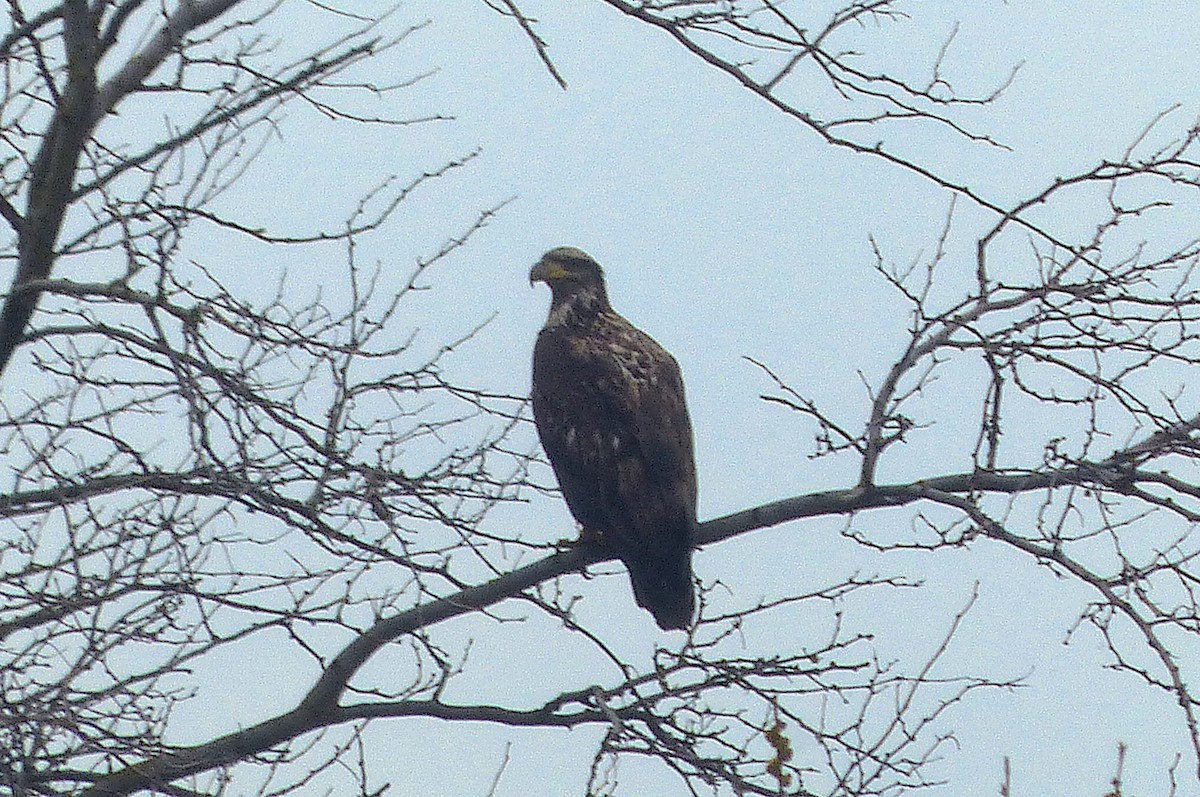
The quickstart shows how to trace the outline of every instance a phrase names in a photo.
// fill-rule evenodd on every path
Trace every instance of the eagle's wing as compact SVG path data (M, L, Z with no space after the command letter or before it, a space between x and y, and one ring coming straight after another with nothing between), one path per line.
M695 519L696 487L692 430L686 404L683 381L679 367L673 356L651 338L615 314L610 323L613 331L610 344L613 353L606 366L618 372L600 383L614 392L614 403L626 403L627 418L636 440L636 452L630 452L643 472L644 484L635 479L623 486L622 494L634 498L650 499L643 504L649 507L659 502L656 521L664 514L686 514L693 523ZM646 496L646 491L652 491L658 495Z
M692 436L680 370L674 358L654 340L614 313L606 313L587 335L572 335L561 329L542 331L535 349L533 399L539 433L572 513L587 529L600 534L628 566L638 603L651 610L663 627L684 627L691 619L693 594L690 560L695 528L696 484Z

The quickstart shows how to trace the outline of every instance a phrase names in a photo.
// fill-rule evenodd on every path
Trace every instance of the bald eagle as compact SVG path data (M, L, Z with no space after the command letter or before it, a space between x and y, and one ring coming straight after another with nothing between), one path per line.
M530 283L545 282L553 293L547 321L538 336L533 355L532 406L539 435L571 513L582 526L584 538L596 540L627 566L636 603L651 612L661 629L687 628L695 611L691 554L695 539L697 488L691 428L679 365L665 349L610 308L601 267L585 252L569 246L548 251L530 271Z

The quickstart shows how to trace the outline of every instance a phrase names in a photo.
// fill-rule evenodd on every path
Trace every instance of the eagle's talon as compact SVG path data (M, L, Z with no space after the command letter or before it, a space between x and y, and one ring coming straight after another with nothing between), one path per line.
M605 538L602 532L598 531L593 531L580 526L577 534L574 538L568 537L562 538L553 543L554 547L560 551L568 551L579 547L600 546L604 545Z
M581 545L600 545L604 544L605 536L601 530L585 527L581 525L579 529L579 534L576 542Z

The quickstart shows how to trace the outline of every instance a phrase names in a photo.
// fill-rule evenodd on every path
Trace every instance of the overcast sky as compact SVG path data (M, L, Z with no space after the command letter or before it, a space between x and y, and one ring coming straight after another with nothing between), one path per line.
M513 198L481 234L430 275L429 315L412 319L431 346L495 315L483 334L453 358L454 375L494 390L526 392L532 343L548 307L549 292L528 287L528 268L545 249L579 245L605 266L614 306L673 352L683 367L696 437L703 519L789 495L852 485L856 461L811 458L812 426L757 397L771 385L744 356L763 361L816 400L861 420L868 406L862 380L875 383L905 344L906 309L873 270L871 236L894 262L906 263L933 247L952 200L948 194L877 159L836 150L655 32L598 3L524 2L570 89L562 91L541 67L521 30L476 0L443 0L403 4L390 25L433 21L381 62L399 78L437 70L415 86L390 98L398 115L446 114L455 120L417 127L365 130L308 118L299 106L244 185L221 201L261 209L265 222L335 221L383 173L411 176L479 149L473 162L429 191L369 252L404 276L416 258L467 226L480 210ZM1004 755L1012 758L1017 794L1099 797L1111 776L1118 740L1129 742L1129 794L1165 794L1173 754L1187 749L1182 719L1168 698L1104 668L1101 642L1087 629L1063 643L1088 594L995 544L939 555L871 554L840 538L841 519L763 530L699 553L695 570L747 600L799 583L817 586L859 570L925 579L923 590L850 603L846 614L877 632L880 655L914 665L931 652L978 580L980 597L948 656L946 670L1008 678L1027 674L1027 688L968 701L946 721L962 745L932 771L951 785L936 794L996 794ZM1156 113L1181 103L1164 127L1177 133L1200 113L1194 4L1182 3L1014 2L916 2L892 59L925 58L961 23L945 69L966 92L993 86L1023 61L1013 86L999 101L971 119L1012 150L953 145L898 131L896 145L1001 202L1041 188L1056 176L1120 154ZM374 725L371 740L397 795L483 794L512 742L497 795L579 794L599 730L516 732L485 726L396 721ZM968 468L970 447L948 444L968 423L948 401L928 408L937 426L886 466L886 478L912 478ZM548 625L521 636L530 648L511 652L514 670L486 674L509 683L513 704L531 703L552 685L536 669L571 666L546 650L560 643ZM628 618L629 647L643 657L665 641L627 599L623 578L586 584L604 596L580 611L599 612L603 599ZM532 504L498 514L494 523L570 532L572 522L560 501L540 496ZM620 774L629 793L681 793L674 776L632 761ZM949 271L969 269L968 246L987 217L963 205ZM198 700L186 709L201 727L218 727L221 703ZM289 252L256 265L255 271L320 269L319 262L297 263ZM867 522L907 529L911 512ZM298 175L303 189L278 185L283 173ZM491 651L483 633L474 656L483 662ZM863 44L878 44L878 31L863 30ZM595 683L613 675L597 668Z

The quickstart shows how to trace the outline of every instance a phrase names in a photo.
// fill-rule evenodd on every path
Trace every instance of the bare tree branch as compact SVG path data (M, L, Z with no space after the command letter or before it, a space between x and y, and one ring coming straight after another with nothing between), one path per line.
M597 543L565 544L547 522L515 526L502 510L548 492L531 437L525 396L462 378L456 354L491 332L486 318L466 319L442 340L428 340L429 287L506 202L468 212L431 242L404 211L473 162L474 153L430 167L405 165L361 190L344 217L280 231L221 198L286 127L286 107L362 129L444 118L434 112L401 118L377 103L423 77L372 79L379 56L421 28L314 1L299 6L328 24L309 45L264 33L292 7L220 1L67 0L29 17L15 0L3 39L1 214L15 235L6 255L17 271L0 317L0 366L9 380L0 409L0 595L0 788L15 795L248 794L383 793L370 743L375 725L400 728L415 718L525 730L592 727L589 794L614 794L621 759L651 760L686 793L876 796L931 787L955 741L946 724L983 690L1018 688L1022 679L952 671L952 646L985 582L972 588L923 650L888 650L875 637L872 613L844 609L875 594L889 603L920 585L904 574L836 574L748 596L707 572L695 625L639 657L596 607L615 560ZM891 130L917 130L990 152L1004 147L962 113L995 102L1017 74L1006 70L976 95L958 93L950 66L959 28L942 30L921 69L883 69L853 36L870 25L886 33L909 17L894 0L847 4L831 10L773 1L605 2L633 21L653 27L831 145L884 161L946 190L949 213L924 254L898 258L873 235L866 263L907 312L886 368L863 372L860 403L793 382L787 368L752 357L782 434L812 435L817 462L846 459L844 488L794 494L702 523L699 548L798 520L842 518L842 537L869 559L881 551L1003 550L1081 589L1068 635L1091 633L1132 688L1170 695L1192 749L1170 766L1171 783L1194 782L1177 764L1200 764L1200 571L1200 406L1190 386L1200 362L1200 246L1191 223L1200 182L1200 127L1178 128L1169 108L1121 152L1002 203L986 187L892 144ZM180 744L175 710L225 678L232 657L302 663L310 674L303 697L246 711L203 740ZM495 680L530 644L509 645L511 628L585 662L531 698L458 687ZM322 262L322 279L244 279L244 261L226 263L220 246L183 247L197 229L265 252L283 245ZM507 0L489 6L516 22L553 78L566 87L533 20ZM164 108L161 129L117 124L147 102ZM395 240L421 240L420 255L400 263ZM959 222L960 207L986 210L978 230ZM826 520L771 533L806 535ZM1055 226L1051 212L1062 207L1075 223ZM1128 776L1119 750L1114 789Z

